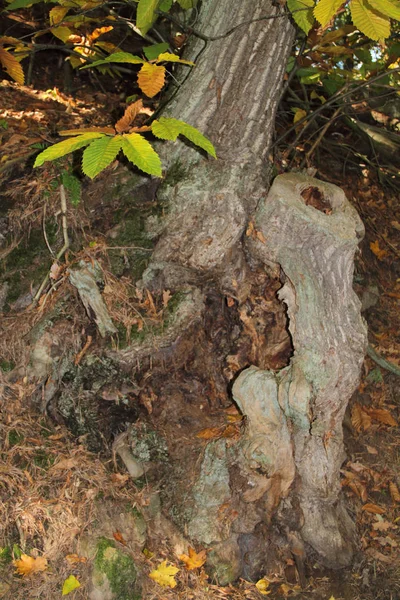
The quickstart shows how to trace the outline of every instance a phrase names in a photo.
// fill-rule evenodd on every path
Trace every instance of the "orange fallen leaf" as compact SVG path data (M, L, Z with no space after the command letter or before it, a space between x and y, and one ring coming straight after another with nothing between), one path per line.
M377 505L372 503L367 503L369 504L365 504L362 508L363 511L374 514L383 514L387 511L381 507Z
M383 260L383 258L387 255L387 251L380 248L378 240L374 242L370 242L370 248L371 250L379 260Z
M189 547L188 555L184 554L180 555L178 559L184 562L187 570L192 570L200 567L205 563L206 559L206 551L202 550L201 552L197 553L193 548Z
M393 502L398 503L400 502L400 492L396 483L392 482L390 482L389 485L389 489L391 497L393 501Z
M367 412L357 403L353 407L351 413L351 421L353 426L358 434L361 430L367 431L371 426L371 418Z
M212 428L207 428L200 431L196 434L196 437L202 439L211 439L219 437L221 437L224 427L210 427Z
M38 572L45 571L48 567L48 562L46 558L42 557L35 558L25 554L22 554L20 559L14 560L13 563L16 568L16 572L24 577L25 577Z
M123 536L120 531L117 530L116 532L113 532L113 536L115 540L125 546L127 545L127 544Z
M368 414L372 419L380 422L390 426L397 426L397 422L393 417L389 411L385 409L368 409Z
M73 565L79 563L85 563L87 562L87 558L85 557L81 557L77 554L69 554L65 556L65 558L70 565Z

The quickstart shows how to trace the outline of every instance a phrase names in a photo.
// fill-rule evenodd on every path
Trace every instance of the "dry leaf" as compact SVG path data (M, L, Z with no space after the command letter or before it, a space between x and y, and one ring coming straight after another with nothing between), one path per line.
M378 240L374 242L370 242L370 248L371 250L379 260L383 260L383 258L387 255L387 251L386 250L382 250L379 245L379 241Z
M372 526L374 531L386 531L392 527L392 525L390 522L386 521L379 521L375 523L374 522Z
M69 554L65 556L65 558L70 565L73 565L79 563L85 563L87 562L87 558L85 557L81 557L77 554L76 553L74 554Z
M165 74L166 72L165 67L149 63L142 64L142 66L138 74L137 82L140 88L146 96L152 98L161 91L165 83Z
M368 445L366 445L366 448L369 454L376 455L378 454L378 450L375 448Z
M260 594L265 595L271 594L271 590L268 590L269 584L270 583L267 579L263 578L259 580L258 580L255 585Z
M111 476L112 483L117 486L120 487L126 484L127 481L130 480L130 476L127 474L113 473Z
M390 426L397 426L397 422L396 421L388 410L384 409L368 409L368 413L371 418L375 420Z
M166 308L170 299L171 299L172 294L171 294L170 290L163 290L162 297L163 307Z
M207 551L203 550L198 553L192 548L189 546L188 555L184 554L180 555L178 559L184 562L187 570L192 570L200 567L205 563L206 559L206 552Z
M120 531L117 530L116 532L113 532L113 536L115 540L125 546L127 546L127 544L123 536Z
M179 569L172 565L168 565L166 559L154 570L148 576L155 581L160 585L164 587L174 588L177 584L177 583L174 577L179 571Z
M393 502L398 503L400 502L400 492L396 483L392 482L390 482L389 485L389 489L391 497Z
M63 266L60 265L56 262L54 262L51 267L50 270L50 278L54 280L54 281L58 280L63 269Z
M351 421L354 428L358 434L361 430L367 431L370 427L372 422L370 417L360 405L357 402L353 407L351 413Z
M375 504L369 503L367 504L365 504L362 508L363 511L374 514L383 514L387 511L381 507Z
M213 439L219 437L221 437L222 433L223 433L224 427L214 427L210 428L207 428L200 431L196 434L196 437L202 439Z
M53 465L51 468L52 471L59 470L69 470L77 466L77 462L75 458L71 458L67 459L64 459Z
M34 558L26 554L22 554L20 559L14 560L13 563L16 568L16 572L21 575L25 577L38 572L45 571L48 566L48 562L46 558L42 557Z
M127 107L122 118L118 120L115 125L115 129L118 133L122 133L128 131L136 116L140 113L143 108L143 104L142 100L138 100Z

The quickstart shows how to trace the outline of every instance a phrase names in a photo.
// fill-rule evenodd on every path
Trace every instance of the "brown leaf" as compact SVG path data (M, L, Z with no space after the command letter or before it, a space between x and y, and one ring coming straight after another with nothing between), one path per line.
M383 260L383 258L387 255L387 251L380 248L378 240L374 242L370 242L370 248L371 250L379 260Z
M389 485L389 489L391 497L393 502L398 503L400 503L400 492L395 482L390 482Z
M151 98L160 92L165 83L165 77L166 69L162 66L149 63L142 64L142 66L138 74L138 85L145 95Z
M63 459L58 462L58 463L54 464L51 468L52 471L57 470L69 470L73 468L78 466L77 460L74 458L70 458L68 459Z
M386 521L379 521L375 523L374 522L372 526L374 531L386 531L391 528L392 528L392 524L390 522Z
M0 47L0 62L11 78L15 80L18 84L23 85L24 83L24 73L22 68L20 64L15 57L1 46Z
M353 426L358 434L361 430L367 431L371 426L372 421L370 417L360 405L357 402L353 407L351 413L351 421Z
M200 567L205 563L206 559L206 552L207 551L203 550L198 553L192 548L189 546L188 555L184 554L180 555L178 559L184 562L187 570L192 570Z
M119 487L120 487L126 484L126 483L130 478L131 477L127 474L113 473L111 476L111 480L113 484Z
M79 563L85 563L87 562L87 558L85 557L81 557L77 554L69 554L65 556L65 558L70 565L73 565Z
M171 294L170 290L163 290L162 297L163 306L164 308L167 307L168 303L171 298L172 294Z
M202 439L212 439L216 438L221 437L222 433L223 433L224 427L214 427L210 428L207 428L200 431L196 434L196 437Z
M389 411L385 409L368 409L368 415L373 419L380 422L390 426L397 426L397 422L393 417Z
M127 544L123 536L120 531L117 530L116 532L113 532L113 536L115 540L125 546L127 546Z
M367 504L365 504L362 508L363 511L373 514L383 514L387 511L381 507L375 504L369 503Z
M118 133L122 133L128 131L131 125L136 117L141 111L143 107L143 103L141 99L140 99L135 102L129 105L126 109L122 118L118 120L115 125L115 129Z
M20 559L14 560L13 563L16 568L16 572L24 577L31 575L38 572L45 571L48 567L48 563L46 558L42 557L34 558L26 554L22 554Z

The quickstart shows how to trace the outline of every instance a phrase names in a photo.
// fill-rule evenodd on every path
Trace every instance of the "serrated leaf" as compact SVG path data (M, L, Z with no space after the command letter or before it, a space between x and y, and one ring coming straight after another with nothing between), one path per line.
M49 14L50 24L51 26L55 26L62 22L67 13L68 13L69 9L68 7L59 6L55 6L50 10Z
M194 548L190 547L189 546L188 555L184 554L180 555L178 559L184 562L187 570L193 570L201 567L206 561L207 557L205 549L197 553Z
M70 593L74 590L80 587L80 583L74 575L70 575L64 582L63 584L62 591L62 596L68 595Z
M198 0L177 0L178 3L182 9L186 10L197 7L196 6Z
M161 177L162 173L160 158L151 145L143 136L137 133L131 133L122 136L122 142L121 146L125 155L133 164L146 173L154 176Z
M43 1L44 0L15 0L9 4L6 8L7 11L11 10L15 10L20 8L24 8Z
M287 5L291 13L293 18L296 23L305 33L307 35L312 27L314 22L313 10L312 9L314 6L314 0L287 0ZM300 10L306 8L308 6L309 10Z
M143 48L143 51L146 57L149 61L157 59L159 55L167 50L169 46L169 44L165 42L162 43L155 44Z
M7 72L15 81L21 85L25 84L24 83L24 73L22 67L13 54L12 54L0 46L0 62L2 66Z
M145 63L144 59L126 52L117 52L110 55L106 58L92 63L89 65L84 66L81 70L92 67L112 63L140 64Z
M85 150L83 154L82 165L82 169L83 173L92 179L98 175L102 171L115 159L121 147L122 138L119 136L111 137L105 136L93 141Z
M364 0L351 0L350 5L351 14L354 25L363 33L371 39L377 41L389 37L390 33L390 19L372 10L371 5Z
M140 88L146 96L151 98L161 91L165 83L165 67L150 63L144 63L139 72L137 81Z
M175 141L179 135L180 131L179 123L181 123L175 119L162 117L158 120L154 120L151 126L153 134L160 139L167 140Z
M340 7L344 2L343 0L320 0L316 6L314 10L314 15L321 25L324 26L328 24L335 15Z
M143 108L143 103L141 99L140 99L133 103L129 105L125 111L123 117L116 122L115 128L118 133L123 133L128 131L136 116L140 113Z
M168 565L166 559L156 569L149 573L149 577L156 581L160 586L172 588L176 587L177 583L174 577L179 571L179 569L172 565Z
M155 19L155 12L158 6L159 0L139 0L137 8L136 24L139 29L144 36L151 27Z
M45 162L54 160L62 157L76 150L88 145L92 140L103 137L103 134L94 132L92 133L87 133L58 143L51 146L39 154L36 158L34 165L34 167L40 166Z
M168 52L164 52L164 53L159 54L156 60L157 63L162 62L169 62L185 64L187 65L194 66L194 62L181 59L179 56Z
M385 16L398 20L400 20L400 3L393 2L390 0L369 0L369 4L370 4L373 10L380 13Z
M213 144L202 134L195 128L182 121L176 119L161 117L159 120L152 123L152 131L156 137L169 140L176 140L178 135L183 135L190 141L204 150L216 159L216 153Z

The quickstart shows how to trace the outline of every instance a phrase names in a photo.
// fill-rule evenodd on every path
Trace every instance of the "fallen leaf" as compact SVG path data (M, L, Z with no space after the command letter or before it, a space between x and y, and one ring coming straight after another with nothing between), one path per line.
M271 590L268 590L269 585L269 581L267 579L261 578L263 579L258 580L255 585L260 594L265 595L267 595L271 593Z
M74 575L71 575L64 581L62 589L62 594L63 596L67 595L73 591L74 590L80 587L80 585L81 585L77 579Z
M25 577L38 572L45 571L48 566L48 562L46 558L42 557L34 558L28 555L22 554L20 559L12 561L16 569L17 573Z
M162 297L163 306L164 308L167 307L168 303L171 298L172 293L168 290L163 290Z
M368 445L366 445L366 448L369 454L376 455L378 454L378 450L375 448Z
M371 250L379 260L383 260L383 258L387 255L387 251L380 248L378 240L374 242L370 242L370 248Z
M220 427L213 427L204 429L200 431L196 434L196 437L202 439L213 439L221 436L223 432L224 428L224 426Z
M189 546L188 555L184 554L180 555L178 559L184 562L187 570L192 570L200 567L205 563L206 559L206 552L207 551L203 550L198 553L192 548Z
M374 531L386 531L392 527L392 525L390 522L386 521L379 521L375 523L374 522L372 526Z
M125 546L127 545L127 544L123 536L120 531L117 530L116 532L113 532L113 536L115 540Z
M149 574L149 577L162 586L172 588L176 587L177 583L174 577L179 571L179 569L173 565L168 565L166 559L154 570Z
M362 508L363 511L374 514L383 514L387 511L381 507L377 505L372 503L367 503L369 504L365 504Z
M372 423L371 418L360 405L356 403L353 407L351 413L351 421L354 428L356 432L360 432L362 430L366 431L370 428Z
M87 562L87 558L85 557L81 557L77 554L68 554L70 555L66 555L65 558L70 565L73 565L79 563L85 563Z
M400 492L396 483L392 482L390 482L389 485L389 489L391 497L393 501L393 502L398 503L400 502Z
M77 466L77 462L75 458L71 458L67 459L64 459L53 465L51 468L52 471L57 470L69 470Z
M393 417L389 411L385 409L368 409L368 413L369 415L372 419L380 422L390 426L397 426L397 422Z

